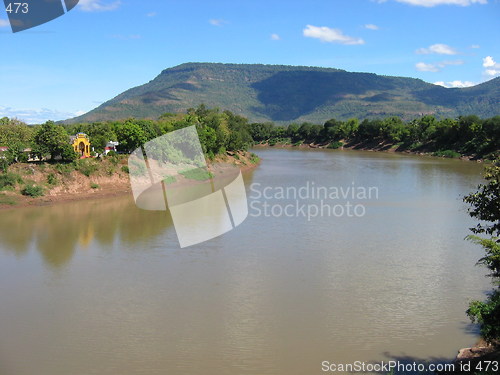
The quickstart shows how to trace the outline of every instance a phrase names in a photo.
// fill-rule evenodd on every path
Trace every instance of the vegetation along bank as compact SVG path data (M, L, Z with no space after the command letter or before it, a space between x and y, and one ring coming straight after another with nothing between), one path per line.
M40 125L30 126L16 119L0 118L0 206L5 207L17 205L48 203L63 200L112 195L130 191L128 176L127 155L146 142L169 132L189 126L196 125L202 147L208 162L223 161L232 163L244 168L258 164L257 156L246 151L252 146L261 145L273 146L282 145L303 147L346 148L423 153L444 157L464 157L472 159L495 159L500 149L500 116L484 119L473 115L441 119L428 115L406 122L393 116L382 119L365 119L361 121L355 118L344 121L331 119L322 124L304 123L292 123L286 126L269 123L251 123L245 118L228 111L213 110L201 105L182 114L164 114L156 119L129 119L114 121L59 125L50 121ZM79 145L80 140L87 142Z

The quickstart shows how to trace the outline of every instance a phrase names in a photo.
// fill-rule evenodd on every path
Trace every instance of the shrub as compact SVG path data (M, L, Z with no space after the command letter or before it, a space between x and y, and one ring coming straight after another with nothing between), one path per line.
M114 151L110 151L107 156L107 158L114 166L118 165L120 160L118 154L115 152Z
M343 147L344 143L340 141L334 141L330 143L327 147L329 149L337 149L341 147Z
M57 185L58 181L57 176L53 173L51 173L47 175L47 183L50 185Z
M90 186L92 189L98 189L100 186L96 183L91 183Z
M251 155L250 160L252 164L257 164L260 160L259 155L258 157L255 153L251 153Z
M9 167L9 162L4 158L0 158L0 171L4 173L8 172L7 171L8 165Z
M129 174L130 173L129 168L129 167L125 165L121 167L122 172Z
M461 154L455 151L451 150L444 150L442 151L437 151L433 153L433 156L443 157L450 158L458 158L462 155Z
M37 197L43 196L43 188L40 186L32 184L28 184L21 190L21 194L26 196Z
M0 190L2 190L6 188L10 188L12 189L17 185L15 184L20 184L23 182L22 178L18 175L14 173L3 173L5 174L0 174Z
M74 169L75 171L75 164L73 163L66 164L62 163L58 163L57 165L56 163L55 169L57 172L65 176L68 176Z
M88 177L94 173L98 170L98 166L97 161L90 159L80 159L75 162L75 169L84 175Z

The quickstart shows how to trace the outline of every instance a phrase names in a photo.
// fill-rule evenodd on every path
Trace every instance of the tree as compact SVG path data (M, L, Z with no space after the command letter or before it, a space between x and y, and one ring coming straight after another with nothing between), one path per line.
M143 131L140 126L136 124L131 120L127 120L125 123L117 125L115 128L115 132L117 136L119 144L118 148L123 151L129 153L141 146L146 142L146 137Z
M51 159L53 159L58 156L62 156L64 160L73 160L74 156L69 152L69 148L71 148L69 137L65 130L62 126L57 125L52 121L48 121L41 126L35 134L33 151L40 156L50 155Z
M473 233L477 234L481 233L490 235L490 238L484 238L474 235L468 236L468 239L482 246L485 251L485 256L478 261L478 264L486 266L491 271L490 275L494 281L495 288L489 295L486 301L473 301L470 305L467 313L473 322L479 323L483 337L489 342L499 342L500 337L500 237L500 161L498 159L494 165L486 169L485 178L487 183L478 187L478 191L469 195L464 198L465 202L470 204L469 215L482 221L475 227L470 229Z
M27 146L31 142L33 138L33 128L27 125L23 122L19 120L15 119L10 119L6 117L0 119L0 146L9 146L15 143L21 143Z
M9 164L17 162L27 162L28 160L28 155L25 151L27 144L21 141L14 141L6 144L8 148L6 152L5 151L5 156Z
M226 116L228 123L228 127L230 131L229 137L227 141L226 149L234 151L237 150L246 150L252 142L252 138L248 130L248 120L242 116L236 115L229 111L224 111L222 114Z
M295 123L291 123L287 128L287 136L291 138L292 142L296 142L300 140L299 129L299 125Z
M97 123L92 123L82 127L76 132L83 132L87 134L93 147L97 153L102 154L104 153L106 145L109 141L116 141L117 139L116 134L114 133L112 125L108 123L104 123L96 122Z
M488 235L493 235L498 237L500 234L500 161L497 160L492 166L487 168L484 177L488 184L480 184L477 192L470 194L464 198L465 202L471 205L469 212L470 216L481 221L479 222L475 228L471 228L472 232L476 234L480 234L484 233Z
M265 123L253 123L249 125L249 130L251 137L252 135L253 140L257 142L266 141L271 137L271 132L274 126L273 123L267 122Z
M331 119L325 122L323 131L323 135L327 141L336 140L337 140L341 139L343 135L342 133L342 129L341 128L343 124L343 122L335 119Z

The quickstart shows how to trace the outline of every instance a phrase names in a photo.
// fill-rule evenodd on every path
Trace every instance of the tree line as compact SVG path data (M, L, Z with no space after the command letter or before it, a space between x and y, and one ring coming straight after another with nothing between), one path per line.
M251 123L245 118L228 111L222 111L201 105L196 108L191 108L184 114L165 113L156 120L131 118L126 120L75 124L59 124L49 121L41 125L30 126L21 121L4 117L0 121L0 146L6 147L0 162L9 164L26 161L28 156L25 150L30 149L30 155L40 159L59 158L65 161L74 160L77 156L70 145L69 136L81 132L88 134L95 153L102 154L108 141L119 141L118 151L125 153L129 153L150 140L175 130L194 125L196 126L205 155L210 158L228 151L245 150L254 143L267 143L271 145L281 143L298 145L304 143L321 144L331 148L337 148L344 144L353 145L365 145L384 144L394 146L399 150L432 151L445 156L457 156L461 154L483 156L493 154L500 149L500 115L485 120L473 115L460 117L456 119L439 119L430 115L405 122L398 117L391 116L384 119L365 119L361 121L355 118L345 121L331 119L322 124L314 124L306 122L301 124L293 123L286 126L277 126L271 122L261 123Z
M40 159L60 159L64 161L76 160L77 156L70 143L70 136L81 132L87 134L96 154L103 154L108 141L119 141L118 150L124 153L129 153L149 141L166 133L186 127L195 125L197 130L204 153L208 158L212 158L219 154L224 154L228 151L246 150L253 141L249 132L248 122L246 118L236 115L229 111L220 111L216 109L208 109L203 104L196 108L189 109L186 114L174 114L166 113L157 120L141 119L128 119L120 121L100 122L65 125L48 121L42 125L30 126L21 121L4 117L0 121L0 146L6 147L0 162L8 164L27 161L29 156L26 150L30 149L29 154Z
M462 116L456 119L445 118L440 120L431 115L426 115L416 119L405 122L398 117L393 116L382 119L366 119L359 121L356 117L345 121L334 119L327 120L323 125L305 122L301 124L293 123L286 126L276 126L272 123L250 123L250 133L255 142L273 145L277 143L289 143L293 144L312 143L328 145L332 148L336 148L344 144L354 144L372 143L397 145L400 150L411 150L440 151L451 150L461 154L487 155L500 149L500 116L484 119L474 115Z

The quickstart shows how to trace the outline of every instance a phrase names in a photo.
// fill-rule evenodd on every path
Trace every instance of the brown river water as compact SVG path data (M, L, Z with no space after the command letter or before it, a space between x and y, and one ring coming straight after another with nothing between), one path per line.
M262 165L244 175L250 214L240 226L222 236L181 250L171 218L165 213L139 210L130 196L108 199L0 211L0 375L125 375L322 374L322 362L339 363L425 360L437 363L452 359L459 348L469 346L477 340L477 330L470 325L465 313L469 300L482 298L489 285L485 270L474 265L483 253L479 247L464 240L474 222L461 198L480 184L483 165L472 162L382 153L348 151L259 149Z

